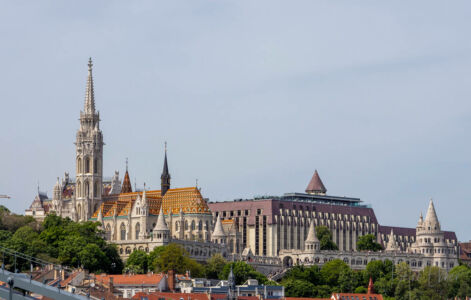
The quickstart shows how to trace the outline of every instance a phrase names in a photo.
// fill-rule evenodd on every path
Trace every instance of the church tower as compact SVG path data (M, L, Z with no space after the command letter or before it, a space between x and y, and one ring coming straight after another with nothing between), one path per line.
M165 154L163 170L161 177L161 196L163 197L170 188L170 183L171 177L168 169L167 156L167 145L165 142Z
M80 127L76 135L76 173L75 206L76 214L71 218L81 221L87 221L101 202L103 170L103 137L99 125L100 120L99 113L95 109L94 88L93 84L92 67L93 65L90 57L88 65L88 76L85 99L84 111L80 111Z

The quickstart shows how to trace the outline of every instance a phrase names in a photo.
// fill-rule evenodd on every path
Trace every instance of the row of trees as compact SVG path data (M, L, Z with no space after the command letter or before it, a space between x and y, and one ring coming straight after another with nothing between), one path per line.
M4 207L0 207L0 246L34 257L66 266L75 267L82 267L94 272L122 273L123 265L115 246L107 243L103 238L97 222L85 222L79 223L53 215L48 215L42 223L36 222L33 218L14 214ZM16 262L12 256L5 256L4 261L7 268L12 269L25 270L30 268L30 262L24 259L17 258Z
M203 265L190 258L187 252L177 244L172 243L165 246L157 247L148 254L141 250L134 250L126 261L124 272L139 274L143 274L150 271L159 272L166 272L171 269L180 274L184 274L185 272L189 271L193 277L203 277L211 279L227 279L231 267L232 267L236 282L236 284L242 284L248 279L257 279L261 284L265 284L269 283L268 279L262 274L258 272L251 266L244 262L228 262L219 253L213 256ZM277 284L272 281L271 284Z
M437 267L427 267L419 273L414 273L406 263L395 265L390 261L373 261L368 264L365 270L359 271L352 270L347 264L340 260L332 260L321 267L315 266L309 267L297 266L291 269L282 280L281 284L285 286L286 296L293 297L328 297L334 292L351 292L362 293L366 292L369 278L373 279L376 292L392 299L400 300L404 299L445 299L449 298L471 296L471 268L464 265L453 268L448 274L443 270Z

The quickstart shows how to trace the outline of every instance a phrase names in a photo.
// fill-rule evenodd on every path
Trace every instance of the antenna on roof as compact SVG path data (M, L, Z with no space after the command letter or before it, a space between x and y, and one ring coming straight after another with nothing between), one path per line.
M196 188L198 188L198 178L196 178Z

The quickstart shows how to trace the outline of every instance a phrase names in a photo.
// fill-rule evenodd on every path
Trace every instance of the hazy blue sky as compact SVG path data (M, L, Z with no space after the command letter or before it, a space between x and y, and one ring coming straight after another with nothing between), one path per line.
M198 177L204 195L214 201L304 191L314 169L318 170L330 194L359 197L372 205L382 225L415 226L421 211L425 213L429 199L433 196L443 229L456 231L460 240L470 240L471 124L471 1L463 1L104 1L17 1L0 1L0 55L2 59L0 77L0 194L9 194L13 199L0 201L17 212L23 212L35 197L37 182L50 196L56 179L66 171L74 175L75 138L80 111L83 107L88 57L93 56L96 104L100 112L105 143L104 170L109 177L115 169L124 174L125 157L129 157L130 174L140 188L145 181L150 188L159 188L164 141L168 141L170 170L174 187L192 186Z

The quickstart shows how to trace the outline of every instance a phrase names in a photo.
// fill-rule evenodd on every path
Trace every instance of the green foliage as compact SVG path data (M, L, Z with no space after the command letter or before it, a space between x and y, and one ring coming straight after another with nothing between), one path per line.
M314 229L316 230L316 234L320 242L320 250L338 250L338 246L333 242L332 238L332 234L329 229L325 226L318 226Z
M362 251L374 251L374 252L382 250L383 248L380 244L376 242L376 238L375 235L371 234L367 234L359 237L357 243L357 250Z
M253 267L242 261L237 261L239 262L234 262L226 264L222 270L220 279L227 279L230 271L231 266L232 266L236 284L240 285L244 283L249 279L257 279L260 284L267 284L268 280L266 276L256 271Z
M332 287L337 286L338 286L340 275L342 272L346 272L349 268L349 267L346 263L339 259L335 259L333 260L328 262L323 265L320 271L321 277L323 280L323 282Z
M155 271L162 272L166 272L169 270L173 270L178 273L184 273L189 270L193 277L198 277L204 275L204 269L202 265L198 263L194 260L190 258L187 252L181 247L176 244L172 243L158 250L154 253L155 257L150 266L155 266Z
M368 282L369 278L373 278L372 279L375 283L379 278L384 277L391 278L394 267L391 261L387 260L383 262L383 261L379 260L375 260L368 263L365 270L365 282Z
M91 222L77 223L73 222L69 219L64 219L54 215L48 215L40 226L33 219L10 214L5 210L0 209L1 224L0 237L0 245L25 254L34 257L68 266L82 266L92 272L104 271L110 273L114 273L121 272L123 265L115 246L107 244L103 238L101 233L98 229L98 223ZM30 268L29 262L17 258L16 267L18 270ZM11 269L15 269L15 262L10 259L6 261L7 268ZM18 228L20 224L24 225Z
M354 291L354 293L363 293L361 294L367 293L367 288L362 286L357 287Z
M210 258L205 266L205 272L206 278L213 279L217 279L221 277L221 274L224 267L227 263L227 262L223 257L221 254L217 253Z
M298 266L295 266L289 270L285 276L283 277L286 279L298 279L313 283L317 283L320 282L321 278L320 272L320 268L317 266L306 267L302 265Z
M446 272L438 267L434 266L426 266L419 274L418 283L420 288L423 292L423 296L427 298L432 300L437 299L445 299L447 290Z
M285 288L285 294L289 296L290 297L313 297L317 296L317 292L316 287L315 285L309 282L304 280L289 279L283 281L283 285Z
M126 262L125 268L126 267L125 271L132 273L139 274L146 274L148 269L148 257L147 253L142 250L134 250L130 255Z

